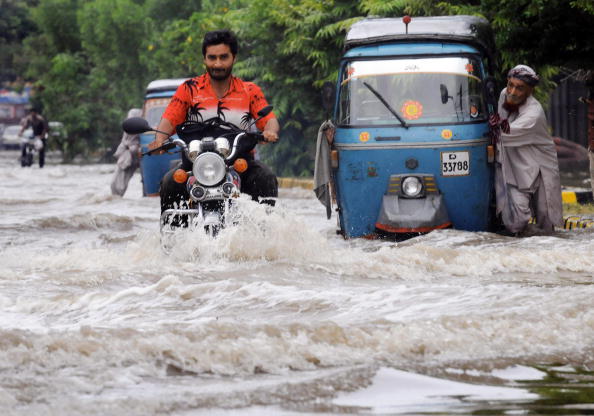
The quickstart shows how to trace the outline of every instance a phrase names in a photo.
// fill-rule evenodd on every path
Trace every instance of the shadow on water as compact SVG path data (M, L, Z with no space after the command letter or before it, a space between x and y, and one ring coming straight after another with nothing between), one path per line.
M457 408L454 412L443 411L435 412L421 412L416 414L429 415L458 414L487 415L518 414L527 415L594 415L594 372L585 366L574 367L568 365L554 364L550 365L539 365L532 367L544 373L543 379L537 380L514 380L508 387L520 388L537 395L539 398L529 401L507 403L487 402L473 406L466 411Z
M472 370L445 378L435 378L409 373L399 380L397 377L380 381L376 378L371 383L371 388L357 392L354 400L336 400L332 403L318 403L313 406L298 407L293 410L327 414L384 415L594 415L594 372L585 366L553 365L522 367L525 376L510 376L505 380L501 380L497 370L490 374Z
M559 415L594 415L594 372L586 367L577 367L552 365L535 367L547 374L542 380L533 380L526 382L519 381L518 385L528 389L532 392L538 394L540 398L525 406L526 414ZM492 414L490 413L476 413L480 414Z

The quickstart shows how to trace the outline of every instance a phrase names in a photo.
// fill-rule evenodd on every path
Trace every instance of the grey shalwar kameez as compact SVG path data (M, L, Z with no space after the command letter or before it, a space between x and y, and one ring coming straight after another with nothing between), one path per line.
M536 226L543 231L553 231L555 225L562 226L562 203L559 170L556 149L548 128L545 114L539 102L530 94L525 103L519 107L518 111L510 114L503 108L506 90L504 89L500 96L498 110L501 118L509 120L510 130L508 134L502 132L497 146L496 181L496 191L497 213L501 214L502 220L507 230L514 233L523 231L532 217L536 217Z
M316 149L316 154L314 172L314 183L313 188L317 198L326 208L327 218L331 218L331 207L332 203L331 192L331 185L332 179L330 155L330 145L326 137L325 131L328 129L334 129L334 125L329 119L328 121L323 122L318 131Z
M129 182L135 171L139 166L140 139L138 135L131 135L124 132L120 143L114 154L117 159L116 168L111 184L112 195L116 195L123 196L126 191ZM128 113L128 118L141 116L142 112L140 109L131 109Z

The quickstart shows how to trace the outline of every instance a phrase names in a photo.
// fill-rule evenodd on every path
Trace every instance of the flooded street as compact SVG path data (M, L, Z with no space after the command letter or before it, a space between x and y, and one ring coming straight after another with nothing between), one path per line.
M112 196L109 187L115 165L58 165L53 158L44 169L18 167L16 151L0 152L0 415L322 415L345 414L594 414L594 229L560 231L553 236L518 239L491 234L444 230L403 242L345 240L335 234L336 218L326 220L324 208L307 189L282 189L277 208L272 213L243 198L241 224L225 230L214 240L199 233L181 233L170 255L162 253L159 238L159 198L143 198L139 174L135 175L124 198Z

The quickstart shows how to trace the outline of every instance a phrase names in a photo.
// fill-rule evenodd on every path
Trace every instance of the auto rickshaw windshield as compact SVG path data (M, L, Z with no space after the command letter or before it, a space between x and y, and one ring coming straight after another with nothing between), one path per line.
M169 98L154 98L146 100L144 110L144 117L148 122L150 126L157 126L169 102Z
M488 117L483 94L481 61L471 56L450 57L436 57L371 60L357 60L349 62L344 66L341 76L340 101L338 119L339 125L400 125L399 121L373 91L379 92L383 98L409 125L420 124L445 124L483 121Z

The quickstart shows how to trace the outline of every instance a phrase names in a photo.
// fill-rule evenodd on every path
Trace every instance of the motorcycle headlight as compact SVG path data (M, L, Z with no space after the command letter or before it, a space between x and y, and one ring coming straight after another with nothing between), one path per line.
M417 177L414 176L410 176L403 179L402 184L402 191L404 195L410 198L416 197L420 195L422 190L422 184L421 180Z
M193 169L193 173L199 183L205 186L213 186L221 182L226 177L226 165L224 159L216 153L206 152L197 156L194 162Z
M193 162L201 151L201 142L198 140L192 140L189 144L188 151L188 155L189 159Z
M225 157L229 156L230 150L230 144L227 138L223 137L219 137L215 140L216 146L216 148L219 153Z

